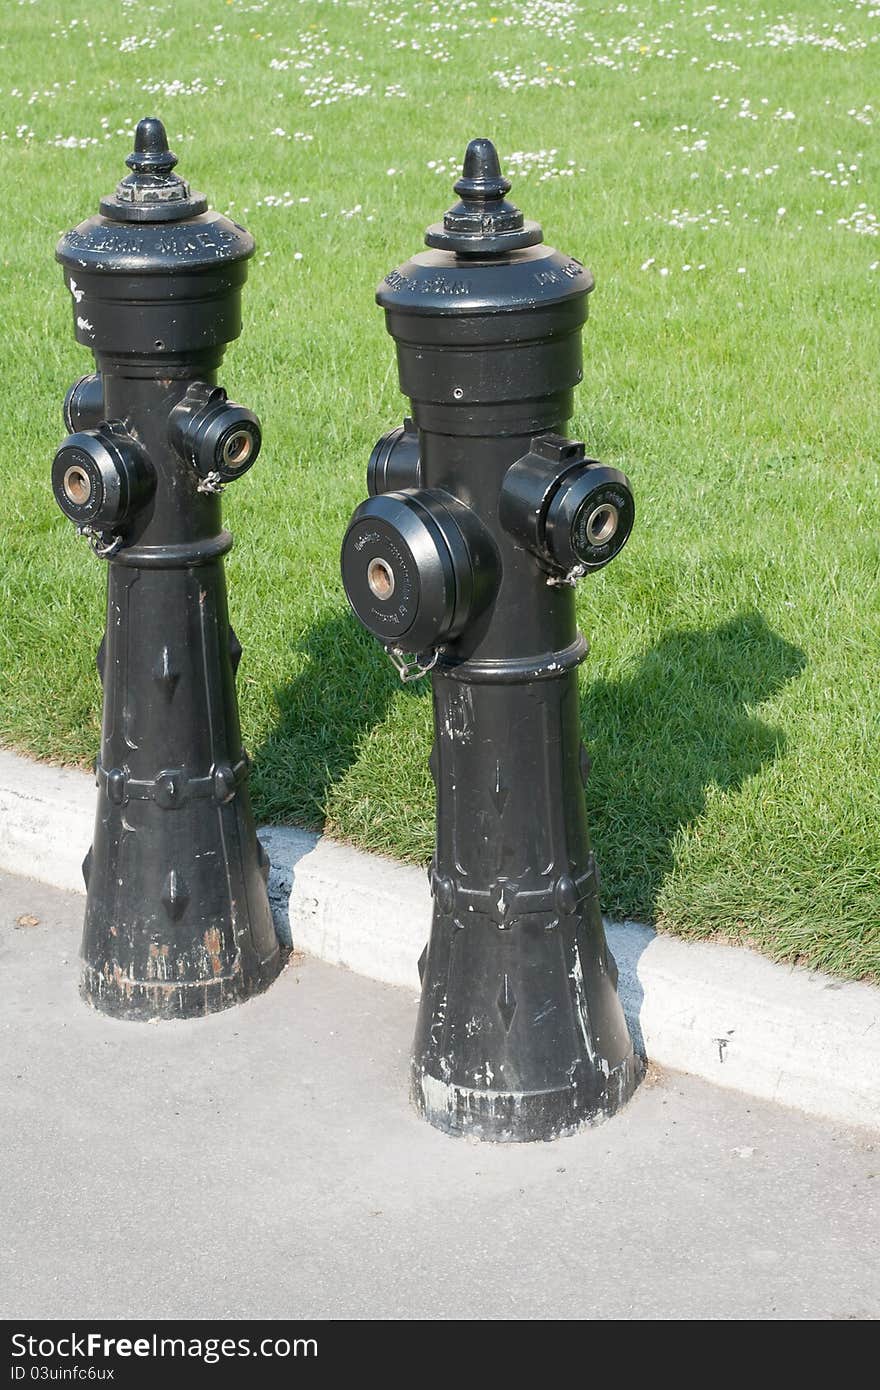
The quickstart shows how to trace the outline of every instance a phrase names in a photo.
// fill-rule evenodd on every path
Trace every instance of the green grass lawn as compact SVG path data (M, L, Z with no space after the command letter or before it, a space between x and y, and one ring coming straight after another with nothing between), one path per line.
M797 0L776 16L751 3L578 4L560 0L373 0L4 0L0 38L0 96L5 444L0 532L0 738L43 758L88 764L98 745L100 697L93 661L102 626L103 568L54 506L48 481L65 389L91 362L73 340L69 301L52 254L58 234L92 213L123 172L135 121L147 113L164 118L184 175L257 235L241 340L230 350L221 381L262 417L266 443L257 468L227 494L227 519L238 540L229 565L233 619L246 649L238 683L260 817L319 826L366 848L425 862L432 842L429 687L402 688L381 650L349 617L338 578L338 547L375 438L402 418L392 347L372 295L379 278L420 247L423 230L451 201L451 183L469 137L494 137L521 207L543 223L547 240L586 261L597 277L573 433L634 481L638 528L617 562L578 588L579 616L593 648L581 674L584 731L595 765L587 794L607 912L651 919L679 934L743 939L774 956L857 976L880 976L880 485L878 481L880 9L866 0Z

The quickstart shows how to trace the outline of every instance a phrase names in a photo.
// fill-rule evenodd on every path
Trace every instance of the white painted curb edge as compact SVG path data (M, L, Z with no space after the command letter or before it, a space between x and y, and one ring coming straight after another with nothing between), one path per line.
M773 963L754 952L736 947L685 942L630 923L608 925L609 941L620 970L620 994L637 1043L657 1064L706 1078L712 1082L840 1122L880 1128L880 990ZM280 937L303 951L384 982L418 991L417 960L427 938L432 907L424 872L294 828L267 827L260 832L272 860L270 894ZM80 865L90 841L95 804L93 779L83 773L36 763L0 749L0 869L69 890L84 892Z

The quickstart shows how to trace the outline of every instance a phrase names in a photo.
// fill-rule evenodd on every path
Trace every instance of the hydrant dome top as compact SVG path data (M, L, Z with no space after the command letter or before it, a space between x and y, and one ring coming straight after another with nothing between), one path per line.
M170 150L164 125L157 117L145 117L136 126L133 151L125 161L131 172L119 182L114 192L100 200L100 214L88 219L62 237L56 249L56 259L72 269L114 273L172 273L178 269L187 271L250 258L256 246L249 232L216 211L209 211L207 198L174 172L178 157Z
M208 204L204 194L192 192L188 183L172 171L178 162L176 155L170 151L164 125L157 117L145 117L136 126L133 152L124 161L132 172L118 183L115 193L101 200L100 209L103 215L117 222L147 222L179 220L206 212Z
M442 222L429 226L424 237L429 250L419 252L386 276L376 292L376 300L388 313L390 331L397 337L402 315L413 328L415 319L458 318L469 315L480 316L559 309L564 318L580 313L580 322L586 315L585 305L575 306L593 289L593 276L580 262L544 243L541 225L525 219L521 211L505 197L512 186L502 173L496 147L486 137L472 140L467 147L462 174L454 186L460 200L447 211Z
M441 224L434 224L426 230L425 239L427 246L453 251L459 255L485 257L494 256L540 243L544 237L539 223L526 222L521 211L505 198L512 185L502 174L497 149L488 138L470 140L466 151L462 175L453 188L461 200L447 211Z

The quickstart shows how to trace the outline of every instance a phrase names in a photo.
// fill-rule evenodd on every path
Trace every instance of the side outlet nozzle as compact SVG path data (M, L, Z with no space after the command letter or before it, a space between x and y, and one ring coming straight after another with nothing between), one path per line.
M262 435L259 421L253 412L228 400L225 390L195 382L171 413L169 427L170 442L182 458L193 466L203 479L213 475L223 482L235 481L254 464L260 451Z
M369 496L375 496L398 490L419 488L422 482L419 434L412 419L407 417L402 425L390 431L377 442L371 454L367 470L367 485Z
M103 386L101 376L96 373L82 377L71 386L65 397L63 408L64 427L72 434L82 430L96 429L104 418L104 407Z
M119 425L104 423L96 430L78 430L66 438L56 453L52 467L52 487L58 506L71 521L96 531L110 531L118 528L150 498L155 486L155 474L142 449Z
M622 472L585 457L583 444L550 434L533 439L529 453L512 464L504 478L499 499L499 520L508 532L534 554L541 564L552 573L573 579L608 564L619 552L630 535L634 520L634 501L628 480Z
M486 606L497 588L497 564L495 548L475 514L449 494L438 490L409 490L374 496L358 506L343 540L341 561L343 584L350 606L363 625L389 647L414 654L428 651L460 634L474 615Z

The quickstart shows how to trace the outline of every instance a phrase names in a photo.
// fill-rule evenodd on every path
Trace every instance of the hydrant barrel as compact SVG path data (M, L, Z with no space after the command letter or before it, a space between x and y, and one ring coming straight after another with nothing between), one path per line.
M241 331L241 291L255 244L249 233L215 211L178 176L161 122L149 117L138 124L128 175L90 218L61 238L56 253L71 294L76 339L94 354L96 372L76 382L65 399L64 418L70 432L57 451L52 470L53 491L62 510L108 564L106 629L97 659L104 690L101 748L96 765L98 804L93 841L83 867L88 891L83 942L82 995L104 1013L135 1020L198 1015L226 1007L266 987L279 971L280 957L267 894L268 859L257 839L248 794L249 759L242 746L235 682L241 648L229 624L223 557L233 542L221 523L221 490L254 463L262 440L256 415L230 402L215 378L226 347Z
M589 761L581 741L577 673L588 647L576 624L573 585L581 576L609 562L624 544L633 523L633 498L625 475L592 459L564 431L582 375L581 338L593 276L581 263L544 245L541 229L506 199L509 188L490 140L474 140L468 147L456 205L425 234L428 248L385 277L376 294L396 346L401 390L409 397L411 417L402 431L384 437L371 459L368 500L357 509L342 544L343 581L354 613L383 643L404 677L432 672L435 739L430 763L436 789L436 845L430 875L434 906L431 936L421 961L422 993L412 1061L412 1100L427 1120L450 1133L500 1141L549 1139L611 1114L633 1093L640 1071L616 990L616 967L607 947L599 904L599 878L588 835L584 790Z

